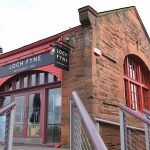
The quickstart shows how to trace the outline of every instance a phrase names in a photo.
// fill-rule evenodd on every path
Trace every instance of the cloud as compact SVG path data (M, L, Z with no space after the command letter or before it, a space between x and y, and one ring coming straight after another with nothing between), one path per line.
M98 0L77 0L73 1L69 0L61 1L63 0L56 0L52 1L48 0L25 0L27 1L21 0L8 0L4 1L0 0L0 19L1 17L0 26L0 44L4 47L4 52L12 50L34 42L53 35L80 24L79 19L78 13L78 9L86 5L91 5L95 10L99 12L119 8L134 5L136 4L137 8L142 19L147 28L149 28L148 16L144 15L149 11L148 5L149 6L146 2L137 2L129 0L115 0L115 4L113 0L106 1Z

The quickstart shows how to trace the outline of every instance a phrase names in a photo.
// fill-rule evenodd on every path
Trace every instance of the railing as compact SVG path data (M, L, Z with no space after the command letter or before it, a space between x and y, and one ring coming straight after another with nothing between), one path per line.
M14 111L14 106L16 105L15 102L12 102L10 103L5 106L1 108L0 109L0 149L3 150L1 149L8 150L12 150L12 143L13 131L13 127Z
M147 124L145 124L145 129L147 132L145 134L146 144L146 148L149 150L150 150L150 126ZM149 111L145 109L143 111L145 114L146 118L150 120L150 111Z
M146 128L144 130L144 125L150 126L150 120L146 118L141 114L140 114L121 104L120 104L117 106L121 109L120 114L120 128L121 146L121 150L149 150L149 148L146 143L148 142L146 137L146 133L148 132ZM132 128L128 128L131 126L132 126Z
M85 108L79 97L76 92L73 92L72 95L72 97L70 105L70 116L71 120L70 122L71 126L70 127L71 136L70 140L71 138L70 144L71 142L70 149L73 150L107 150L107 149L103 141L90 117Z

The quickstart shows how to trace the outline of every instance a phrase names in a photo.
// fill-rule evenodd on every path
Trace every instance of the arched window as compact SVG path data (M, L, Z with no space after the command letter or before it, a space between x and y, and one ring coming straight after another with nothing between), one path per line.
M24 89L30 87L34 87L42 85L51 83L57 81L59 81L59 79L55 76L54 75L47 72L33 71L29 72L27 72L21 73L11 78L4 83L0 88L0 92L8 92L20 89Z
M149 82L148 77L149 73L148 69L142 60L136 56L132 55L128 55L130 56L126 57L124 64L124 72L125 90L125 95L127 106L136 111L138 111L142 112L143 110L143 108L150 110L150 105L148 93L149 87Z

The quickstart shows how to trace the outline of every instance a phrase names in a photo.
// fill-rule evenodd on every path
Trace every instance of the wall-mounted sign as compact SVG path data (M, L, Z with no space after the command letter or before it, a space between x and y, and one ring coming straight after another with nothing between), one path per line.
M64 70L70 71L69 70L69 49L67 49L61 46L57 45L55 45L55 66Z
M2 66L0 66L0 77L3 77L14 74L25 71L34 69L40 67L45 66L50 64L54 64L54 56L49 53L51 52L46 52L36 55L34 55L34 56L23 59L21 59L18 61Z

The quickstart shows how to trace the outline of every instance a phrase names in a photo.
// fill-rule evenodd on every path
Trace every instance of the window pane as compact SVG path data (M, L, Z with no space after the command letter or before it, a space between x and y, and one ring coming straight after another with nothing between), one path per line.
M56 88L58 89L49 89L48 92L48 106L47 123L48 123L47 126L47 141L52 142L60 142L61 132L61 104L62 106L61 101L61 92L60 88Z
M134 110L139 110L140 106L138 92L138 86L132 83L130 84L130 88L131 92L130 90L131 94L131 108Z
M32 74L31 77L31 86L35 86L36 84L36 74Z
M23 135L23 131L24 117L24 104L25 96L18 96L20 97L15 97L14 100L16 103L15 112L14 127L14 136L22 136Z
M28 80L27 76L24 76L23 79L23 88L26 88L28 84L28 82L27 78Z
M39 82L37 83L41 84L39 85L44 84L45 78L45 73L39 73Z
M53 75L49 73L48 74L48 83L54 82L54 75Z
M129 76L131 79L138 80L138 76L136 75L138 75L137 71L138 73L138 65L135 61L134 63L134 60L130 59L127 60L129 60L128 64L129 62Z
M8 91L12 91L12 83L11 81L8 85Z
M9 96L5 96L1 98L0 101L0 107L2 107L6 105L11 102L11 97Z
M15 85L15 89L19 89L20 87L20 80L18 79L16 79Z
M30 136L35 137L39 137L40 135L40 117L41 101L41 97L40 93L37 93L29 95L29 103L28 118L28 130L27 135Z

